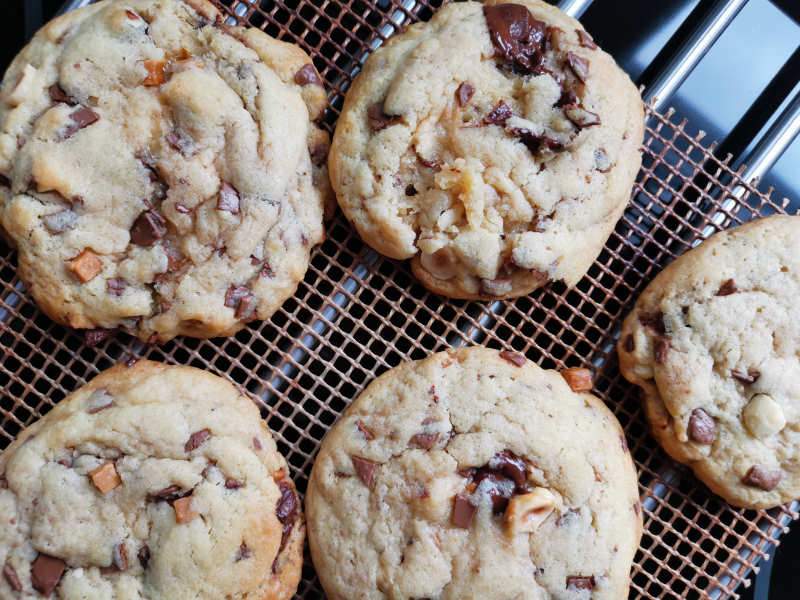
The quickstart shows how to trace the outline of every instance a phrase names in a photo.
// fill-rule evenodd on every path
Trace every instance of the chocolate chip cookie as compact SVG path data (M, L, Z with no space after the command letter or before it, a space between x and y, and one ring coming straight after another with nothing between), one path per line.
M422 361L406 363L382 375L367 388L326 435L313 468L306 501L311 554L328 599L385 598L564 598L627 599L630 566L641 535L642 523L635 470L618 422L604 404L591 394L574 392L558 372L543 370L520 355L477 347L436 354ZM581 388L579 378L571 377L572 385Z
M198 369L141 361L130 367L115 366L66 398L38 422L25 430L0 457L0 598L202 598L291 599L300 580L304 527L299 500L283 459L253 402L227 381Z
M430 22L413 25L374 52L347 95L329 157L330 177L340 205L367 244L394 259L411 259L414 273L429 290L454 298L477 299L509 298L526 294L550 281L562 280L571 286L579 281L599 253L627 203L641 160L639 148L643 138L643 105L636 88L610 57L600 49L577 21L539 0L505 4L490 0L485 3L457 2L440 9Z
M0 223L18 250L19 274L42 309L54 320L78 328L126 329L143 340L164 341L180 334L201 337L231 335L250 320L267 318L292 294L307 268L311 248L322 240L323 199L329 188L324 162L328 136L313 123L324 111L325 92L308 56L300 48L274 40L259 30L226 27L218 10L206 0L131 0L127 2L102 1L51 21L12 62L0 89Z
M626 378L642 388L646 414L655 437L673 458L690 466L700 480L734 506L766 508L800 497L800 474L798 436L800 418L800 216L772 216L715 235L671 264L649 284L624 324L618 348L621 371Z

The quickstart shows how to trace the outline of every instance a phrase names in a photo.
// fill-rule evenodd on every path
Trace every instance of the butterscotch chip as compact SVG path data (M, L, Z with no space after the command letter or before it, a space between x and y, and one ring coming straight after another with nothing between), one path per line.
M371 382L324 437L312 470L305 498L312 558L327 598L357 598L372 590L375 597L418 598L578 598L589 595L565 591L565 576L595 578L594 598L627 598L630 568L641 532L642 520L633 459L620 442L623 432L610 410L590 393L574 393L556 370L544 371L531 361L510 362L494 349L472 347L435 354L421 361L403 363ZM576 579L570 589L589 589ZM531 573L551 573L550 577L532 577ZM341 558L345 556L359 556L355 563ZM591 557L580 549L591 548Z
M331 182L342 210L368 245L391 259L410 260L413 273L427 289L447 297L488 301L523 296L553 280L575 286L601 250L628 201L638 167L644 128L642 99L630 79L586 34L580 24L541 0L521 0L517 2L457 2L441 7L427 23L421 23L371 53L347 94L330 149Z
M16 246L20 272L33 298L50 318L68 327L84 329L123 329L146 343L187 335L201 338L233 335L250 321L271 317L305 276L312 250L323 238L323 210L330 198L325 152L330 136L318 125L327 105L326 93L306 53L298 47L272 38L257 28L243 30L227 27L224 15L208 0L138 0L131 7L118 2L96 3L89 9L72 11L48 24L10 65L1 83L7 102L0 102L0 122L5 124L0 152L0 189L0 227ZM224 309L225 290L232 286L245 286L253 292L232 311ZM81 253L86 247L99 257Z
M90 479L96 488L104 495L119 486L122 482L113 462L107 462L93 470L89 474Z
M302 506L285 464L252 398L229 382L199 369L166 365L142 359L128 366L119 363L64 399L0 454L0 530L15 532L11 537L0 533L0 598L107 598L120 589L145 590L147 598L253 598L279 600L293 599L301 575L305 527ZM213 431L206 431L211 418ZM191 438L189 453L184 447Z
M103 267L102 262L98 256L89 249L85 249L78 256L67 263L69 269L82 283L86 283L90 281L102 271Z
M711 491L736 507L766 509L800 498L800 472L795 468L800 454L795 438L800 422L795 391L800 377L800 303L800 217L775 215L715 234L667 266L644 290L623 325L618 350L620 369L625 378L641 387L646 416L657 440L673 458L690 466Z
M573 391L578 392L592 391L593 383L592 372L588 369L582 368L568 368L561 371L562 376Z

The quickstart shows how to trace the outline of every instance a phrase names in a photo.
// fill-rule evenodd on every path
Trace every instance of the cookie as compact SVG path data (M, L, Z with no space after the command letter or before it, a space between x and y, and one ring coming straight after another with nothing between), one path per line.
M373 381L326 435L314 465L306 499L311 557L330 600L366 598L517 598L627 599L630 566L643 529L636 474L619 422L600 400L588 393L575 393L557 372L543 370L520 355L477 347L438 353L422 361L404 363Z
M621 372L629 380L642 388L646 415L656 439L673 458L690 466L699 479L728 502L740 507L767 508L800 497L800 443L800 306L800 216L772 216L715 235L674 261L648 285L624 323L618 348Z
M304 529L300 503L285 462L252 400L223 379L197 369L140 361L131 367L117 366L103 373L56 405L47 415L25 430L0 457L0 598L200 598L285 599L293 597L300 578Z
M320 78L303 50L271 38L259 30L226 27L218 10L206 0L132 0L125 2L102 1L50 21L12 63L0 87L0 223L18 251L19 274L43 311L56 321L77 328L123 328L145 341L165 341L179 334L200 337L231 335L251 320L268 318L294 291L307 270L311 248L322 240L323 201L329 187L324 161L328 138L312 121L321 117L326 101Z
M340 206L367 244L392 259L411 259L414 275L431 291L454 298L490 300L524 295L550 281L562 280L571 287L581 279L599 253L627 203L641 160L639 148L643 138L643 105L635 87L610 56L599 49L579 23L541 0L525 0L513 5L490 1L453 3L439 10L429 22L412 25L372 54L347 95L329 156L330 177Z

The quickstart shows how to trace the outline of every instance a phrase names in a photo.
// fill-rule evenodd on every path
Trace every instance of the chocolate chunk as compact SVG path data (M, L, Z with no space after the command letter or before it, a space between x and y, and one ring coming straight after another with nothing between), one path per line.
M688 428L688 434L690 439L695 442L706 445L711 444L716 438L717 433L715 420L706 412L702 408L697 408L692 411L689 421Z
M635 349L635 342L632 334L628 334L624 341L624 348L626 352L633 352Z
M313 65L309 63L305 65L296 72L294 76L294 82L299 85L303 86L309 84L322 85L321 79Z
M669 348L669 342L668 338L662 337L656 338L654 351L655 355L655 362L658 364L664 364L666 361Z
M504 125L507 119L511 117L513 113L511 108L503 101L501 99L495 106L483 119L483 123L489 125Z
M11 183L10 179L6 176L2 174L0 174L0 184L1 186L10 188L11 187Z
M100 119L98 114L88 107L80 106L69 115L72 122L65 129L63 135L63 139L67 139L73 136L78 131L93 124Z
M564 150L565 146L564 142L545 134L537 134L528 129L522 128L507 128L506 131L516 137L534 154L547 150L553 152L560 152Z
M595 169L603 173L606 173L610 171L612 166L612 162L605 149L603 148L597 148L594 152Z
M569 88L568 82L564 81L561 85L561 94L559 99L556 104L557 107L562 107L567 105L578 104L579 100L578 96L575 91L570 86Z
M514 481L515 485L519 487L523 487L527 480L527 464L525 460L508 450L504 450L493 457L487 465L493 470L501 473L508 478Z
M84 334L84 339L87 346L94 347L111 337L115 330L97 328L99 329L86 330Z
M736 293L738 290L735 283L734 279L726 279L720 286L716 294L718 296L727 296Z
M244 541L242 541L240 547L239 547L235 556L235 562L239 562L242 560L246 560L252 556L252 552L249 548Z
M142 568L146 570L148 567L151 556L150 550L148 545L144 544L137 553L138 560Z
M509 3L483 7L483 11L493 44L497 52L512 71L521 74L530 74L538 71L543 61L545 36L547 27L544 23L534 18L528 9L522 5Z
M433 433L417 433L410 438L410 444L411 444L421 449L430 450L437 443L439 436L438 431Z
M261 277L272 278L275 276L274 272L269 263L265 261L261 269L259 274Z
M248 287L244 286L235 286L231 285L226 292L225 299L225 306L235 309L235 318L242 320L250 319L254 313L256 306L256 300L254 295Z
M298 502L297 497L289 482L283 480L278 483L281 495L276 506L276 516L282 524L286 524L292 521L296 518L298 509Z
M574 53L568 51L567 56L567 62L572 71L581 82L586 82L589 74L589 61Z
M782 479L783 475L781 469L770 469L761 465L753 465L747 472L741 481L746 485L757 487L765 491L771 491L776 488Z
M112 560L115 567L120 571L124 571L128 569L128 556L127 549L124 543L120 543L115 546L112 553Z
M415 196L419 193L413 184L409 184L405 189L405 195L408 196Z
M383 110L383 104L379 102L374 104L369 107L367 113L369 126L374 131L378 131L390 126L394 125L400 122L401 118L398 116L387 115Z
M46 229L53 234L59 234L73 228L77 222L78 218L77 214L71 210L67 209L43 216L42 221Z
M202 445L211 437L211 431L207 428L192 433L184 447L185 452L190 453Z
M244 484L240 481L232 478L228 478L225 482L225 489L237 489L242 488Z
M3 575L5 579L13 591L19 592L22 591L22 584L14 568L11 564L7 562L3 568Z
M371 489L373 485L375 477L375 472L377 468L377 464L369 460L355 456L351 456L352 462L357 475L364 485Z
M183 492L180 487L176 485L171 485L149 495L150 499L170 502L188 495L192 492L190 491Z
M66 567L64 560L43 554L39 554L31 566L31 581L33 588L42 593L45 597L49 596L58 584Z
M316 144L309 150L312 163L319 168L324 165L328 155L330 147L329 141L325 141Z
M520 354L510 351L504 350L499 353L499 357L509 362L518 367L522 367L526 364L526 360L524 356Z
M666 333L666 329L664 321L664 315L661 311L654 313L641 313L639 316L639 320L642 325L653 330L657 333L662 335Z
M582 29L576 29L576 34L577 34L580 46L585 48L592 49L597 49L597 46L590 34Z
M154 210L145 210L136 219L131 227L130 234L131 242L137 245L147 247L151 246L158 240L164 237L166 233L166 224L164 219L159 213Z
M220 189L216 208L219 210L228 212L235 215L239 214L240 210L240 197L238 191L232 186L226 182L223 182Z
M94 391L89 397L86 403L86 412L89 414L95 414L112 406L113 404L113 397L109 394L107 390L103 388Z
M63 103L71 105L75 105L76 104L66 93L61 87L58 83L57 83L50 86L48 90L50 98L55 102L59 103Z
M566 589L593 590L596 584L595 576L566 576Z
M565 116L577 127L581 129L592 127L600 124L600 118L597 114L587 110L580 106L572 104L564 106L563 108Z
M739 381L744 384L751 384L757 381L761 374L758 370L753 368L749 368L746 372L740 369L735 369L731 371L731 376L735 379Z
M469 82L462 82L458 87L456 91L456 97L458 105L462 107L466 106L474 95L475 89Z
M369 441L373 440L375 436L372 431L368 428L366 426L360 419L356 423L358 430L364 435L365 439Z
M119 278L107 279L107 292L111 295L119 297L123 294L127 286L126 280Z
M477 508L470 502L469 497L463 494L459 494L454 497L452 520L453 524L457 527L465 529L469 528Z
M184 156L192 156L195 146L194 141L186 134L183 131L177 130L167 134L165 139L174 149L178 151Z

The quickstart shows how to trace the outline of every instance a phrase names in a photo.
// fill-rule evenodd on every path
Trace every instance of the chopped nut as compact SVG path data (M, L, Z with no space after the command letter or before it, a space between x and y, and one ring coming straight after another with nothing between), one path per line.
M252 552L243 540L239 547L235 556L235 563L249 558L252 556Z
M357 428L363 435L366 440L370 441L374 439L374 433L364 424L362 420L358 420L356 423Z
M510 351L504 350L499 353L499 357L514 365L518 367L522 367L527 363L526 359L523 355Z
M211 432L207 427L191 434L184 447L185 452L189 453L201 446L211 437Z
M410 438L410 444L422 449L429 450L437 443L439 436L438 431L433 433L417 433Z
M176 522L180 524L188 523L200 514L192 507L192 496L186 496L186 497L180 498L174 501L173 506Z
M456 91L456 96L457 102L460 107L466 106L474 95L475 89L470 83L465 81L461 83L458 87Z
M369 488L372 488L374 481L377 464L369 460L355 456L351 456L352 462L357 475L362 482Z
M444 247L432 254L420 253L420 263L422 267L434 277L441 280L448 280L454 277L457 272L449 250Z
M598 47L589 33L582 29L576 29L576 31L579 41L580 46L586 48L591 49L595 49Z
M592 373L589 369L581 368L569 368L561 371L562 378L563 377L574 392L580 392L591 391L593 386Z
M595 169L602 173L606 173L610 171L612 164L612 162L608 154L604 148L597 148L594 152Z
M477 508L471 503L468 496L464 494L457 494L454 499L452 521L455 526L464 529L468 529L469 528Z
M782 479L783 475L781 469L773 469L760 465L755 465L750 468L742 479L742 482L746 485L757 487L765 491L771 491L776 488Z
M513 284L511 279L501 278L495 279L481 279L481 291L485 294L490 296L499 297L504 296L512 292L513 288Z
M760 373L757 369L749 368L746 372L739 369L735 369L731 371L731 376L735 379L739 381L744 384L751 384L757 381L760 377Z
M255 450L259 451L263 449L262 443L258 437L253 437L252 441L253 447Z
M160 60L152 59L144 61L144 66L147 71L147 75L143 81L143 85L148 86L158 86L164 83L165 79L165 74L166 60Z
M39 554L31 566L31 585L44 596L48 597L53 591L58 584L66 567L66 563L61 559L43 554Z
M483 119L483 123L487 125L504 125L507 120L513 115L512 109L505 102L501 100L495 106Z
M240 211L240 197L238 191L233 186L226 182L223 182L219 192L217 204L217 210L228 212L234 215L238 215Z
M599 115L593 112L587 110L580 106L573 104L564 106L564 114L573 124L579 128L586 128L599 125L601 122Z
M68 261L67 265L69 270L83 283L89 282L101 272L103 267L102 262L96 253L88 249L84 249L78 256Z
M126 280L119 278L113 278L107 280L106 289L109 294L117 297L122 296L127 286Z
M112 406L113 404L113 397L103 388L94 391L89 397L86 402L86 412L90 414L95 414Z
M572 71L581 82L586 82L589 74L589 61L574 53L568 51L567 56L567 62Z
M294 75L294 82L299 85L302 86L310 84L318 85L322 85L322 82L316 70L313 65L309 63L300 68Z
M566 581L566 585L567 589L593 590L596 584L595 576L567 576Z
M104 495L119 486L122 482L117 472L113 462L107 462L88 473L89 477L96 488Z
M115 330L103 329L92 329L86 331L84 335L85 342L87 346L92 347L96 346L112 336Z
M744 408L742 412L742 418L746 427L751 434L758 439L766 439L780 432L786 425L786 419L782 408L773 398L766 394L760 393L755 395Z
M112 561L115 567L120 571L124 571L128 569L128 556L127 549L124 543L118 543L114 548L112 554Z
M67 209L43 216L42 221L46 229L53 234L59 234L73 228L77 222L78 218L77 214L71 210Z
M225 489L237 489L242 488L244 484L240 481L232 478L228 478L225 482Z
M716 422L707 412L700 408L697 408L692 411L689 421L688 428L688 435L691 440L698 443L706 445L711 444L716 439L717 431Z
M544 522L554 509L556 498L547 488L536 487L529 493L511 497L505 513L505 520L507 532L512 536L522 533L530 533L534 531Z

